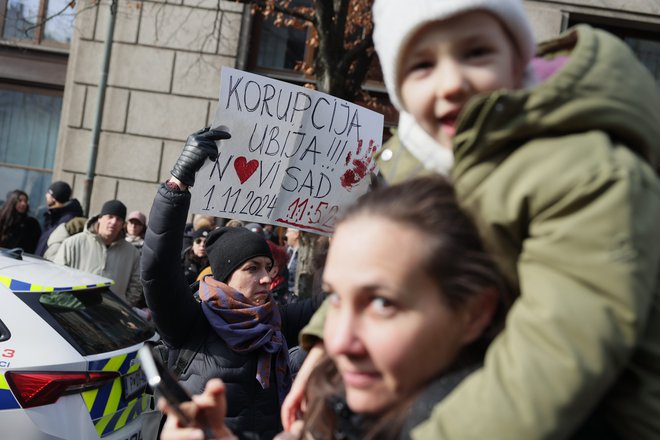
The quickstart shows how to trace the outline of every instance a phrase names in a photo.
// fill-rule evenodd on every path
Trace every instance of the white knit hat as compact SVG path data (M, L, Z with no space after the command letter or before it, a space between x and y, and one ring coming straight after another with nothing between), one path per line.
M397 89L397 77L401 50L421 27L430 22L443 20L464 12L475 10L485 10L498 17L511 34L525 65L531 60L535 52L535 40L524 10L521 0L376 0L373 7L374 34L373 39L391 101L397 109L402 110L401 98Z

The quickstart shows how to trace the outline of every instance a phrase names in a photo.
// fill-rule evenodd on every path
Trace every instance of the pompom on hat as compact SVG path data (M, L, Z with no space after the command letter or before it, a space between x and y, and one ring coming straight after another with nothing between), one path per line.
M257 234L245 228L223 227L214 230L208 234L205 244L206 251L214 278L219 281L226 283L232 273L245 262L253 258L263 256L268 258L273 262L273 257L270 249L265 239Z
M379 57L385 83L392 103L399 110L403 110L401 97L397 86L399 82L398 73L401 62L401 52L419 29L431 22L444 20L465 12L480 10L490 12L498 18L510 34L525 66L535 54L535 39L521 0L376 0L373 7L374 35L374 44Z

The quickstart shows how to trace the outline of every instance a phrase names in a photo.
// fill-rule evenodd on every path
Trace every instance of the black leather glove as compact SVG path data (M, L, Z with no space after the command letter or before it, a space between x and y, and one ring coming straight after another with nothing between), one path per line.
M180 156L171 171L171 175L173 176L188 186L194 186L195 175L204 163L207 158L214 160L217 158L217 147L215 141L224 139L228 139L232 136L227 132L219 130L211 130L207 127L194 133L187 138L186 144Z

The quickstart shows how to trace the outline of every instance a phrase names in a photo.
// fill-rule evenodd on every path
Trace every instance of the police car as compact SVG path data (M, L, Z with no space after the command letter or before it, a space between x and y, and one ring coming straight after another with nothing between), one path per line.
M57 265L42 259L18 254L13 256L0 249L0 439L62 439L147 440L142 431L147 412L154 407L153 397L146 393L146 382L136 355L143 342L154 338L154 330L129 307L109 290L112 280Z

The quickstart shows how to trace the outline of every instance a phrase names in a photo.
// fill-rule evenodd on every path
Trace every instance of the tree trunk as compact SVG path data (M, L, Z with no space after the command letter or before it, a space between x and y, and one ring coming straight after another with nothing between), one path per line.
M298 261L296 275L294 293L300 298L309 298L314 294L313 289L313 283L315 271L315 267L313 261L316 249L316 244L318 236L315 234L301 231L300 238L300 245L297 254Z

